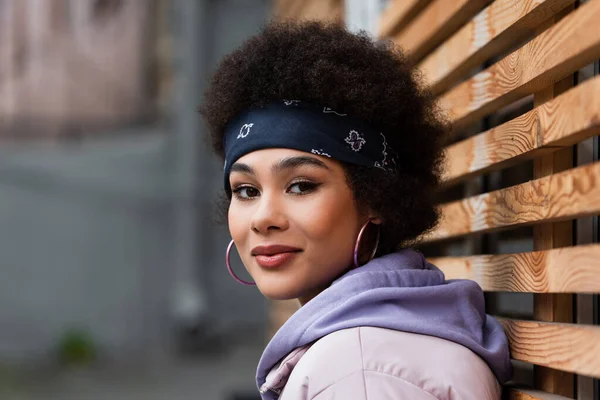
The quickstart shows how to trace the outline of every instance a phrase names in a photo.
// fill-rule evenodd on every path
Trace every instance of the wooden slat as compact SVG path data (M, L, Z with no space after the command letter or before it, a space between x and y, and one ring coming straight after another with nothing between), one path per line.
M520 40L533 33L538 25L574 2L574 0L497 0L486 8L418 65L419 69L424 73L430 89L434 94L438 94L446 90L462 76L488 59L507 50Z
M515 254L495 255L482 255L462 257L448 257L432 258L428 261L439 267L444 273L447 279L469 279L475 281L486 291L510 292L545 293L600 293L600 244L589 245Z
M500 190L442 205L443 218L438 228L423 237L425 242L474 233L483 233L511 226L530 225L539 221L552 222L576 218L600 213L600 161L561 173Z
M391 2L384 12L380 20L379 37L381 38L392 35L400 31L424 8L428 5L431 0L396 0Z
M568 294L535 294L534 299L534 319L540 321L574 323L573 306L573 296ZM534 250L546 250L558 247L569 246L573 244L573 221L563 221L559 222L542 224L534 226ZM570 397L574 396L575 384L575 378L573 374L544 366L534 366L534 386L543 391ZM564 171L573 166L573 148L569 147L534 160L534 178L541 178ZM534 94L534 106L539 107L572 87L575 78L571 76ZM569 7L544 24L551 25L570 12L573 7ZM539 26L540 32L548 26Z
M572 400L571 398L549 393L547 393L537 390L533 390L517 388L508 388L508 400Z
M394 42L410 55L414 62L418 61L450 35L490 2L491 0L435 0L421 13L402 31L394 37Z
M571 146L585 139L600 134L600 77L587 81L553 100L502 125L452 145L447 148L448 165L444 177L444 185L450 185L476 174L481 174L507 167L525 159L530 159L566 146Z
M600 35L598 35L598 21L600 17L600 1L592 1L583 5L527 44L484 71L454 88L440 98L440 104L443 109L447 110L455 129L460 129L473 122L521 97L534 93L561 79L569 74L600 57Z
M565 371L598 378L600 377L600 327L596 326L554 323L531 321L524 321L499 318L505 330L510 346L511 356L517 360Z

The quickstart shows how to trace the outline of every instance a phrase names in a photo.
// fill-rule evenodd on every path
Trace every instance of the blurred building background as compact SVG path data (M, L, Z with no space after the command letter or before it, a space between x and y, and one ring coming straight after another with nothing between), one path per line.
M129 398L135 391L103 395L101 388L110 391L111 384L94 385L93 372L84 384L68 375L52 389L46 385L60 381L53 371L51 378L43 379L64 352L78 354L90 347L100 371L127 364L126 374L153 381L143 374L176 369L179 377L187 374L174 364L169 369L163 365L175 355L211 353L213 358L223 359L222 349L237 354L230 344L243 340L257 350L250 356L235 359L237 370L246 372L239 380L252 390L254 369L264 338L267 305L257 291L240 288L229 277L224 266L224 251L229 240L226 227L213 224L216 194L221 183L220 166L203 141L203 126L196 111L209 75L220 58L257 30L269 18L270 6L266 0L2 0L0 8L0 398ZM203 378L184 395L157 393L158 398L215 398L219 367L208 370L202 363L189 365L190 382Z
M187 399L242 399L245 393L254 394L254 369L269 333L268 305L256 290L241 287L227 275L223 257L229 238L226 226L215 224L215 204L221 183L221 167L204 140L204 127L197 111L207 81L219 60L260 28L270 18L328 19L373 32L384 1L212 0L0 0L0 399Z

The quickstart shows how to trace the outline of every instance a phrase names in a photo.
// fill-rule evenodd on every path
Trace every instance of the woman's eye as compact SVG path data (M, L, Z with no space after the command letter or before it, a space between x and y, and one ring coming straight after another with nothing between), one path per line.
M259 191L255 188L250 186L240 186L233 190L233 192L235 196L241 199L250 199L259 195Z
M312 192L318 185L318 184L311 182L297 182L289 186L288 191L289 192L295 194L306 194Z

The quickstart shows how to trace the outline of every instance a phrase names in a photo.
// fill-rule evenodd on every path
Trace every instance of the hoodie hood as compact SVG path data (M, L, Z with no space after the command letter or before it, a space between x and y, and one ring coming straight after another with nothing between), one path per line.
M264 351L258 365L256 381L259 388L264 384L268 373L280 360L297 348L313 342L335 331L361 326L370 326L439 337L465 346L481 357L488 364L500 383L505 383L511 376L512 372L507 338L499 322L485 313L483 291L477 283L469 280L446 280L442 271L427 261L420 252L408 248L372 260L368 263L347 273L333 282L331 286L304 305L279 329Z

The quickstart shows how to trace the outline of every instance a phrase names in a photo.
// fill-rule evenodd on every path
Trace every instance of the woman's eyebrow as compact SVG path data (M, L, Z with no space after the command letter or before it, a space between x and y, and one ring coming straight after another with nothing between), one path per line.
M241 163L234 163L231 167L230 172L237 172L244 173L246 174L256 176L255 172L249 165Z
M295 168L301 166L310 166L329 170L325 163L315 158L311 157L295 156L297 157L287 157L282 159L277 163L272 166L271 171L273 173L277 173L283 170ZM230 173L237 172L249 175L255 176L256 174L253 168L246 164L237 162L232 165Z
M278 163L273 165L271 169L271 173L277 173L282 171L282 170L295 168L301 166L310 166L329 170L326 164L316 158L300 156L294 157L288 157L281 159Z

